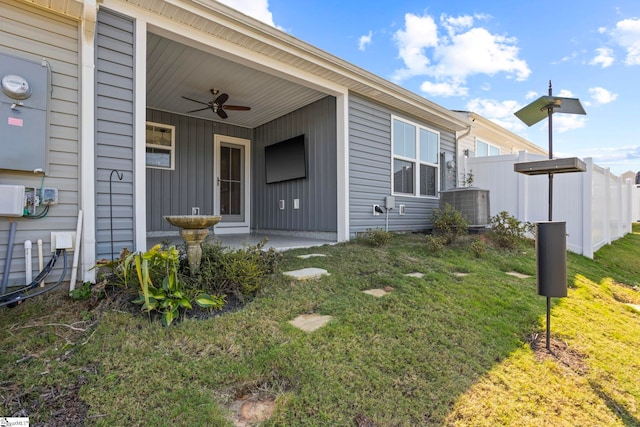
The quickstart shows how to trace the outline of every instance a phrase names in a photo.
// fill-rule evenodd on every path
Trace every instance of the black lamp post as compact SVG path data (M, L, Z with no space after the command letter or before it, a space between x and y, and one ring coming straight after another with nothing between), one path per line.
M554 113L578 114L585 115L586 113L579 100L575 98L553 97L552 92L552 84L549 80L548 95L539 98L514 114L529 127L548 117L549 160L518 163L514 164L514 171L529 175L548 174L548 223L536 223L537 272L538 290L539 295L546 296L547 307L546 312L546 347L550 352L550 297L566 297L566 246L565 223L553 223L553 182L554 174L560 173L583 172L587 169L585 163L576 158L560 159L553 159L553 144L552 121ZM554 250L558 252L556 256L550 256L549 252ZM557 233L562 233L560 241Z

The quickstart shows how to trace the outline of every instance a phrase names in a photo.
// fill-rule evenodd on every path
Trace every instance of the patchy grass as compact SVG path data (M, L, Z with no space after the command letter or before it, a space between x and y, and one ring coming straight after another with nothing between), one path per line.
M1 415L31 416L31 422L58 425L233 425L227 406L236 397L253 395L276 400L275 414L264 425L357 426L357 420L367 419L379 426L451 425L470 426L521 425L640 425L640 314L626 304L640 304L640 234L631 234L598 252L594 260L569 254L569 298L552 300L553 355L536 345L535 336L544 332L545 299L536 294L535 277L521 280L503 273L513 271L535 276L535 248L527 241L509 253L488 247L480 257L475 256L468 237L434 255L428 252L423 235L395 235L385 246L377 247L355 243L286 252L281 271L313 266L327 269L332 275L310 282L294 282L279 274L243 310L204 320L185 319L168 328L113 304L72 301L61 293L30 300L15 309L0 309L0 371ZM334 316L328 325L311 334L296 329L287 322L304 312ZM365 294L362 289L393 287L393 291L379 299ZM329 256L300 260L295 255L322 252ZM410 272L423 272L423 278L405 277ZM470 273L465 277L455 277L454 272ZM72 408L71 397L81 405Z

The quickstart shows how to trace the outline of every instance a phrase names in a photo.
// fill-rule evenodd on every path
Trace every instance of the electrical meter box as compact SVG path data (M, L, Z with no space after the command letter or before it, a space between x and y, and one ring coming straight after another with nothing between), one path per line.
M24 206L25 191L25 187L20 185L0 185L0 216L17 217L22 217L24 212L23 210Z
M47 157L50 83L50 69L46 60L36 62L0 53L0 153L0 169L23 171L47 170Z

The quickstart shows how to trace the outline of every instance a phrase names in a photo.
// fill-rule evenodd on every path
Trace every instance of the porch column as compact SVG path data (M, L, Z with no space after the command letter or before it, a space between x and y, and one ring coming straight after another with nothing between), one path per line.
M346 92L336 97L336 120L337 138L336 137L337 150L337 241L341 242L349 240L350 233L349 208L349 131L348 120L349 114L348 97L348 93Z
M146 62L147 52L147 22L139 18L135 20L134 55L134 122L135 126L134 133L134 215L134 239L136 250L147 250L146 229L146 144L146 80L147 66Z
M81 240L81 280L95 282L95 260L96 256L95 223L95 166L94 162L95 146L94 136L95 132L94 117L95 105L94 101L95 93L95 31L97 19L97 7L96 0L85 0L81 28L80 62L81 66L80 107L80 138L79 142L80 164L79 190L80 194L80 208L83 212L83 230Z

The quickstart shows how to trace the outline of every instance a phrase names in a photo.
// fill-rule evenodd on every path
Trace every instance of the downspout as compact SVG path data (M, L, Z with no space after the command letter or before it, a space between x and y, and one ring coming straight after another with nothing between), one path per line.
M470 134L473 125L471 124L470 124L465 131L458 136L458 132L455 132L455 145L456 153L458 153L459 141L460 140ZM456 187L458 186L459 176L458 177L459 165L457 161L456 163L456 177L457 175L456 183ZM466 176L467 160L466 162L467 156L463 156L464 161L463 170Z

